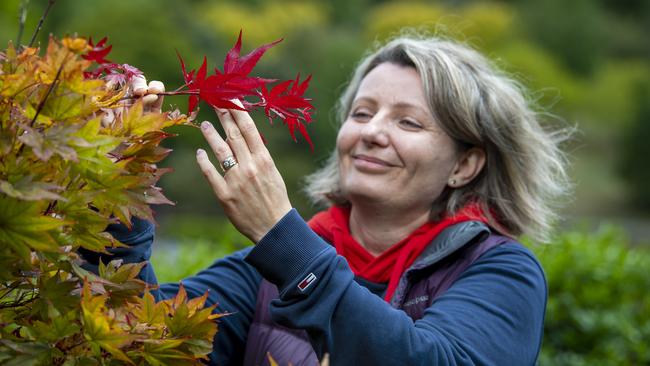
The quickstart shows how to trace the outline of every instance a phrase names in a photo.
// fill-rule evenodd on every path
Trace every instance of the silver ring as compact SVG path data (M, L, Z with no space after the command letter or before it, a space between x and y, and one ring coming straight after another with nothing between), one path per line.
M238 163L234 156L233 157L232 155L227 157L221 162L222 168L223 166L224 171L227 171L233 167L238 164Z

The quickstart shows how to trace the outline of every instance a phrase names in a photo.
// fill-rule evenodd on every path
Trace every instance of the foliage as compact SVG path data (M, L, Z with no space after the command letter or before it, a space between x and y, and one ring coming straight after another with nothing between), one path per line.
M155 184L165 171L155 165L171 152L158 144L170 135L161 129L186 123L186 117L177 112L145 112L141 99L119 114L113 121L102 120L105 110L116 107L127 91L114 84L110 86L102 79L86 78L93 62L82 58L103 59L96 49L82 38L65 38L61 41L51 38L42 57L38 48L9 46L0 56L0 363L10 365L137 364L198 364L210 351L216 328L212 307L203 308L206 296L188 300L183 289L174 299L156 303L143 282L136 278L144 264L100 263L98 276L82 269L76 249L81 248L99 252L122 245L104 231L108 224L119 222L129 225L132 216L153 220L150 204L170 203Z
M199 12L204 15L199 18L199 22L204 23L206 27L222 35L230 35L242 28L246 29L248 38L254 43L262 43L274 38L278 38L288 34L297 34L307 29L326 26L327 18L327 12L322 4L318 2L292 1L284 2L281 7L276 3L264 1L254 6L247 5L243 2L204 2L199 5ZM223 14L229 14L225 18Z
M575 216L616 215L629 209L615 155L627 145L619 138L630 125L630 94L634 93L633 82L641 72L648 76L650 44L646 38L650 2L639 0L611 0L570 2L525 0L507 1L447 1L329 0L325 1L259 0L189 1L180 8L174 0L97 0L90 2L58 1L38 39L45 44L47 34L83 34L98 39L108 34L114 46L110 57L139 67L149 79L164 80L169 87L184 84L174 52L178 50L188 65L200 66L204 55L210 60L217 60L229 50L239 29L244 28L248 45L264 44L284 36L283 45L268 53L255 69L283 80L295 78L295 70L319 76L310 83L309 95L316 109L308 129L314 143L314 154L304 154L302 144L286 144L284 135L263 131L274 159L279 165L290 192L299 192L299 179L314 169L332 149L336 131L334 105L353 67L374 39L382 39L404 25L420 28L450 30L447 35L470 43L503 66L529 87L546 112L558 116L581 130L569 150L573 156L574 176L579 185L579 195L568 211ZM174 154L162 163L184 173L165 175L159 183L177 206L157 208L160 218L198 212L223 217L220 206L205 198L212 194L198 169L194 169L195 151L203 143L200 131L191 130L164 142L165 146L174 148ZM0 39L16 38L16 21L21 0L0 1ZM34 29L37 19L31 15L40 13L48 1L31 1L25 29ZM314 213L305 196L294 194L291 201L304 214ZM211 108L203 108L196 120L214 120ZM166 98L184 110L185 98ZM269 126L259 122L261 131ZM194 189L187 190L189 181Z
M546 315L544 340L540 361L540 365L640 365L650 363L650 346L647 341L650 337L650 298L645 294L650 286L650 252L641 248L630 248L623 232L619 229L606 227L593 234L586 234L579 232L569 232L560 236L555 244L537 248L536 252L546 272L549 290L549 298Z

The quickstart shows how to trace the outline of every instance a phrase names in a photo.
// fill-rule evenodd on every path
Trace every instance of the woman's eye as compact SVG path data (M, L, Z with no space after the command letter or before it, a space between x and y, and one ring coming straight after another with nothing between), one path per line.
M368 113L363 111L356 111L351 114L351 117L355 119L367 119L371 117L372 116Z
M418 123L410 120L404 119L399 121L400 125L410 129L421 129L424 127Z

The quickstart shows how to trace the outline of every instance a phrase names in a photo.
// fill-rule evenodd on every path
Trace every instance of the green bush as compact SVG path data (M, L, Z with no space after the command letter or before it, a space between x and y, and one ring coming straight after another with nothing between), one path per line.
M549 288L549 298L546 316L544 342L540 359L540 365L646 365L650 363L650 298L646 295L650 286L650 252L641 248L632 248L622 230L610 227L606 227L593 234L570 232L561 235L556 244L536 248L535 250L545 269Z
M644 248L631 248L624 233L618 228L606 227L592 234L576 231L567 232L559 236L555 244L533 247L545 270L549 289L549 298L546 316L544 341L539 365L573 365L644 365L650 363L650 298L645 294L650 287L650 252ZM166 247L158 248L153 257L153 262L161 282L174 282L195 273L208 266L216 259L225 255L234 248L227 246L219 246L206 240L186 241L177 248Z
M212 242L205 240L197 240L193 241L183 241L179 246L162 246L154 250L151 261L159 283L176 282L193 275L210 266L214 261L227 255L232 252L233 246L219 246Z

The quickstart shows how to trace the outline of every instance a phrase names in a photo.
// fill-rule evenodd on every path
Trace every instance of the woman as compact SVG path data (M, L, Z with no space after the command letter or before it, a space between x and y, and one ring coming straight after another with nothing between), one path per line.
M493 68L484 57L463 45L435 38L421 39L406 37L393 40L362 60L340 100L340 127L334 151L327 165L310 177L307 190L315 202L329 206L306 223L290 204L285 185L247 112L223 109L217 113L228 139L223 139L208 121L200 128L225 172L219 173L203 150L197 151L197 161L233 225L257 245L215 262L210 268L182 281L191 297L210 291L208 303L219 303L217 310L231 312L220 324L211 361L215 364L265 364L267 351L281 364L315 364L328 352L333 365L533 365L540 349L547 292L543 271L533 254L515 240L522 234L545 241L554 214L548 202L566 192L567 182L563 155L558 148L558 135L543 131L517 84ZM129 251L130 259L149 259L151 233L145 228ZM161 297L174 296L179 285L163 284L158 292ZM145 281L156 281L150 265L142 272Z

